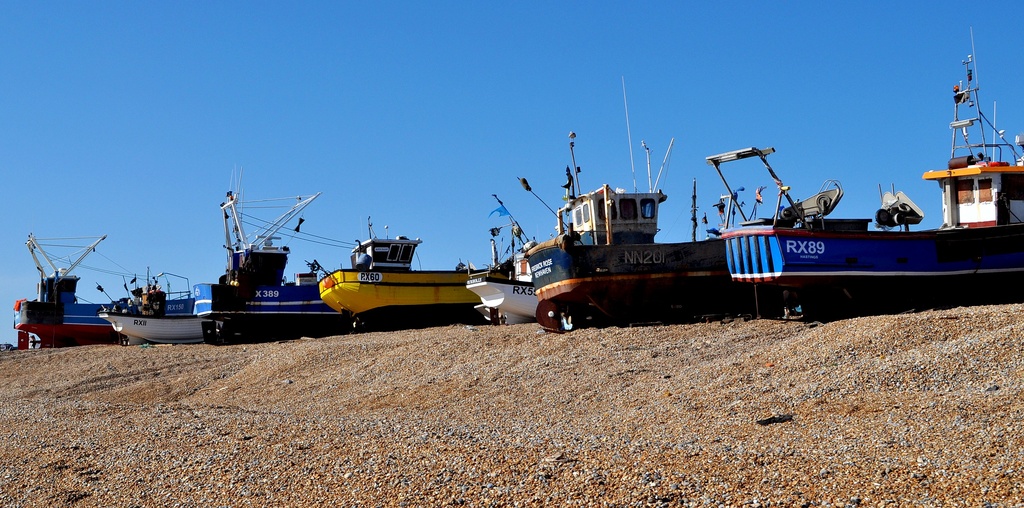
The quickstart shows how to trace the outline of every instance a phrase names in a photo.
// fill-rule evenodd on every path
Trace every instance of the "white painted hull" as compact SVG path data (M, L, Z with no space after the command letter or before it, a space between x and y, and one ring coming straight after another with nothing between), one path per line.
M194 344L203 342L202 319L193 315L165 316L161 317L143 316L100 312L99 316L112 324L114 330L128 337L130 344L156 343L161 344Z
M534 289L531 283L489 278L471 280L467 288L475 293L480 297L482 304L478 309L490 320L490 309L496 309L506 324L518 324L536 322L535 316L538 301L534 293Z

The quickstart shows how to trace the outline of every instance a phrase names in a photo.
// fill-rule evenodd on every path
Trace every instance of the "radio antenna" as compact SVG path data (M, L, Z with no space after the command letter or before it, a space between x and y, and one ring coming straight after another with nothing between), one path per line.
M974 82L976 88L980 89L980 76L978 66L978 62L975 46L973 32L973 26L969 27L970 31L971 43L972 47L971 51L974 58ZM980 104L979 107L980 110Z
M663 172L666 170L669 164L672 151L674 144L674 137L671 139L660 169L659 170L658 175L653 187L651 188L650 192L654 192L654 190L658 188Z
M626 97L626 92L624 80L624 76L621 76L622 84L625 114L627 130L627 141L628 141L632 175L635 193L637 191L635 173L635 166L632 147L628 111L628 105Z

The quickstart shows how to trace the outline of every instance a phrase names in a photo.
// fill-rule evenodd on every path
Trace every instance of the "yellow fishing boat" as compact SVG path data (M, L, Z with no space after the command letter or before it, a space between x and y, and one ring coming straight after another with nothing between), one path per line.
M479 324L484 322L482 315L473 308L480 302L478 295L465 288L470 272L462 267L452 270L412 270L411 266L414 253L421 240L399 236L393 239L373 238L362 242L353 250L351 258L352 268L336 270L319 280L320 298L330 307L342 313L350 313L353 317L353 326L358 329L396 329L443 325L456 323Z

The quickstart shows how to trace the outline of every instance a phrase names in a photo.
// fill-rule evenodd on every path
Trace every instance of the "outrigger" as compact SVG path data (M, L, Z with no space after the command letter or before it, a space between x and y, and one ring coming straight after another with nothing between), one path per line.
M243 203L240 192L229 192L220 207L224 223L227 269L216 283L195 284L196 314L203 319L203 333L205 342L217 344L339 335L350 331L350 321L320 301L316 282L318 277L312 272L297 273L292 281L286 281L284 273L290 251L289 246L276 246L277 233L321 194L278 199L296 201L288 210L250 236L245 233L242 211Z
M80 303L76 293L80 278L72 273L107 236L79 238L59 238L41 239L30 233L26 243L40 276L35 300L18 300L14 307L17 314L15 326L18 331L18 349L26 349L38 347L47 348L100 344L120 344L121 338L108 322L96 316L102 304ZM59 241L63 244L70 240L94 240L86 246L82 247L80 256L66 268L58 268L56 262L44 248L46 242Z

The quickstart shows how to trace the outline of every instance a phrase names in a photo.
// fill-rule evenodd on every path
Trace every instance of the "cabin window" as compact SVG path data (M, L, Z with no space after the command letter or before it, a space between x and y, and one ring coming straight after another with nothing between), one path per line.
M395 262L399 259L400 249L401 246L396 244L392 244L389 248L387 257L387 261L391 262Z
M598 201L597 208L597 215L599 219L603 221L606 220L605 213L606 204L603 198ZM610 201L610 214L613 221L617 219L617 212L614 199Z
M645 198L641 200L640 208L641 206L641 216L646 219L650 219L654 218L655 212L655 203L654 199L649 198Z
M1024 175L1005 174L1007 175L1002 175L1001 187L1002 185L1001 194L1007 199L1017 201L1024 200Z
M987 178L978 180L978 195L979 202L993 202L992 187L992 178Z
M635 220L637 216L637 207L635 199L630 199L620 199L619 202L621 215L622 219L627 220Z
M589 202L585 202L582 207L582 211L583 219L584 223L588 223L591 219L591 215L590 204Z
M974 195L974 180L970 179L957 180L958 203L963 204L972 204L975 202Z
M411 261L413 250L413 245L409 244L406 244L401 246L400 262L406 263Z

